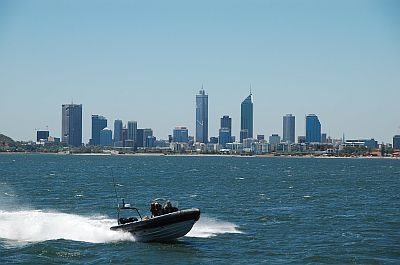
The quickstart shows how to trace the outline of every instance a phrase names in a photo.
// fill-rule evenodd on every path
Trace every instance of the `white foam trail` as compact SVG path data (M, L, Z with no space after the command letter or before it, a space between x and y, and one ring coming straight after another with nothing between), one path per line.
M46 212L39 210L25 210L16 212L4 211L0 211L0 238L21 242L37 242L49 240L63 239L95 243L100 243L122 241L127 240L134 241L133 237L128 233L112 231L108 228L116 224L115 220L109 219L105 217L87 217L78 215L54 212Z
M232 233L242 233L239 229L238 231L238 226L234 224L229 222L221 221L217 219L206 217L200 217L199 221L194 225L192 229L186 236L191 237L197 237L206 238L216 236L219 234Z

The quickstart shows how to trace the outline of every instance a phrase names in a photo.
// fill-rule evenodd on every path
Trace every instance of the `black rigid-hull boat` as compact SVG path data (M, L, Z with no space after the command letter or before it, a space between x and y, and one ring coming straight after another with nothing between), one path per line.
M173 212L160 213L156 216L142 218L137 208L131 207L123 202L122 207L118 207L118 225L112 227L109 229L116 231L122 231L131 233L134 237L136 241L146 242L155 241L168 241L176 239L185 235L191 230L196 221L198 221L200 217L200 210L196 208L181 210L174 208ZM141 220L134 218L119 218L119 214L120 210L132 210L136 211Z

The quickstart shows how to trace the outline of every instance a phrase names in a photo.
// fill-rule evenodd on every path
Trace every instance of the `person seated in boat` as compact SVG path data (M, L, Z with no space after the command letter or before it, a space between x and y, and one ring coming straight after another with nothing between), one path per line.
M168 200L167 200L163 207L164 214L167 214L172 212L172 205L170 201Z
M178 211L178 208L172 206L171 202L168 199L167 202L165 204L163 208L164 214L170 213Z
M150 209L151 213L151 217L154 217L156 213L155 208L155 203L153 202L152 201Z
M154 202L152 203L151 204L151 208L150 210L152 214L152 217L158 216L163 214L163 211L160 204L158 202Z

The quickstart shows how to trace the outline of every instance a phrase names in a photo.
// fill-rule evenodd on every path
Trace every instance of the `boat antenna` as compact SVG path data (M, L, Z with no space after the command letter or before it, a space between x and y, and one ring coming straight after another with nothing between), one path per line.
M113 174L113 170L111 168L111 173L113 181L114 189L116 197L117 206L119 209L118 202L119 204L118 196L117 192L115 179Z

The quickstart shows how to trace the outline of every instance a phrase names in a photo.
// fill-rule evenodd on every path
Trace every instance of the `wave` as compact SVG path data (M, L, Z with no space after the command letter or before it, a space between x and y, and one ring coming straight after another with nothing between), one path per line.
M194 237L207 238L211 237L216 236L219 234L232 233L243 233L238 228L238 226L232 223L224 221L219 220L214 218L206 217L200 217L199 221L194 225L192 229L186 236L189 237Z
M101 243L123 241L134 241L133 237L128 233L112 231L108 228L115 224L115 220L102 216L95 216L89 217L71 214L55 212L46 212L39 210L24 210L15 212L5 211L0 211L0 238L18 242L38 242L50 240L64 239L69 240L93 243Z

